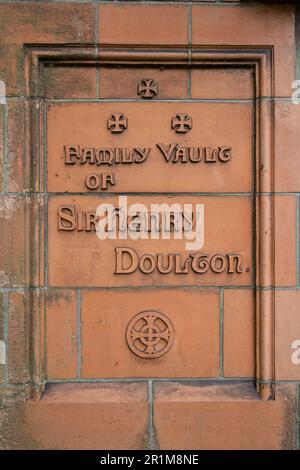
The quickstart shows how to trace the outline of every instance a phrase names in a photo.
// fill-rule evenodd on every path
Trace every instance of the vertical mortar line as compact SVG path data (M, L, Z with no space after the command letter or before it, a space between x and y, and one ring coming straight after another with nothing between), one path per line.
M189 56L189 60L187 74L187 96L188 100L191 100L191 76L192 72L191 67L191 50L188 51Z
M9 314L8 312L9 308L8 291L4 290L3 294L4 312L4 317L3 334L3 338L5 345L5 356L4 377L4 384L8 386L8 356L9 350L8 352L9 347L8 343L9 335Z
M155 439L154 432L153 411L153 382L150 378L148 381L148 449L151 450L155 449Z
M8 135L8 131L7 127L8 119L7 102L4 103L2 108L3 118L3 179L2 183L3 187L3 192L7 193L8 191L8 141L7 143Z
M81 292L79 287L76 292L77 301L76 304L76 321L77 329L76 333L77 345L77 378L80 379L81 375Z
M29 216L29 228L28 233L33 235L35 232L35 224L31 224L34 219L34 205L37 204L38 222L38 228L42 227L43 231L39 229L38 232L38 241L37 246L31 239L29 242L31 253L29 256L29 260L28 275L30 280L31 278L30 260L34 251L37 251L35 264L37 265L38 279L38 286L41 286L41 270L45 276L45 250L45 240L42 239L46 237L44 226L45 222L44 217L45 217L44 212L45 202L43 197L42 202L43 206L41 208L41 198L40 193L42 192L41 185L41 159L43 163L42 167L44 167L44 131L41 132L41 125L44 126L44 108L40 108L41 104L39 97L36 103L38 106L36 111L37 119L35 123L38 139L37 157L38 175L38 183L37 194L32 194L31 191L35 191L36 187L34 182L36 181L36 176L30 168L28 184L25 175L24 180L23 187L28 187L32 196L34 203L33 207ZM30 134L26 117L26 113L30 113L30 120L32 116L31 103L29 104L29 108L26 109L26 100L24 103L24 123L27 123L27 126L25 130L25 136ZM25 140L24 138L23 147L23 155L26 160L26 153ZM41 268L40 259L41 261L42 250L43 252L43 265ZM41 155L41 142L43 146ZM40 337L40 329L37 336ZM25 161L22 166L25 168ZM44 187L42 191L46 191Z
M44 214L45 220L44 219L45 226L45 234L44 253L45 287L48 287L48 192L47 177L48 173L47 154L47 104L44 100L43 119L43 148L44 156L43 154L44 164L44 195L45 199L44 203L45 205L44 210L45 216Z
M297 194L296 201L296 212L297 210L296 217L296 286L299 286L300 281L299 266L299 242L300 244L299 235L299 221L300 201L300 196L298 195Z
M36 182L38 182L37 192L41 192L41 149L40 122L41 118L40 101L35 99L31 102L26 99L22 99L23 105L23 135L24 133L23 146L22 162L23 172L22 188L28 188L29 193L36 192ZM27 149L30 153L31 145L29 140L28 150L26 140L27 136L30 136L30 128L32 124L35 127L34 134L38 136L37 143L38 141L38 148L34 147L34 156L30 157L29 169L26 169ZM31 107L34 102L35 111L33 114ZM28 176L26 173L28 170Z
M296 79L300 80L300 6L296 4L295 9L295 43L296 65L295 76L296 74Z
M220 301L219 310L219 373L220 377L224 378L224 356L223 358L224 350L224 291L222 287L220 290L220 298L219 303Z
M41 336L42 334L44 339L43 343L43 347L42 354L43 354L42 361L42 367L41 372L42 382L44 385L47 381L47 372L48 368L47 363L47 291L48 293L47 289L43 294L43 331L41 331Z
M257 229L257 212L256 208L257 198L257 183L256 179L257 167L257 124L257 111L258 113L257 98L256 75L255 68L252 73L253 87L252 114L252 150L251 154L252 160L252 181L251 185L252 199L252 259L251 268L252 270L251 281L254 288L256 287L256 261L257 243L256 239Z
M188 7L188 43L191 48L192 45L192 3L190 3Z
M189 57L188 58L188 67L187 88L187 98L191 100L191 64L192 62L191 57L192 51L191 53L192 43L192 5L191 3L188 7L188 47L189 45L188 53Z
M299 401L300 397L299 396L300 390L299 381L296 385L296 390L295 409L296 416L295 423L296 427L295 434L295 445L297 450L300 450L300 410Z
M95 43L96 63L96 98L99 99L100 97L100 85L99 81L100 77L98 59L99 47L98 49L99 36L98 38L99 20L99 9L100 7L98 3L95 4L96 9L95 16Z

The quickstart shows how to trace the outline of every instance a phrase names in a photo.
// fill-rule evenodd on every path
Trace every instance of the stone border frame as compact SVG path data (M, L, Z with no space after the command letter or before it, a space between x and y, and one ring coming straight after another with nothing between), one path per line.
M41 70L44 64L92 65L97 66L103 64L150 65L162 65L191 67L195 65L242 65L253 66L255 73L254 120L256 138L254 142L255 159L254 198L255 202L254 241L255 276L254 285L256 296L255 314L256 320L256 378L257 390L263 400L274 398L275 360L274 333L274 273L275 269L274 250L274 170L274 156L273 47L219 47L178 47L174 48L162 47L120 47L86 45L84 46L26 45L25 75L26 79L26 109L27 119L26 163L27 187L32 196L32 202L27 215L26 234L26 263L27 269L26 284L30 289L27 311L29 326L30 355L29 359L30 383L30 395L38 399L45 389L46 379L44 346L45 330L45 308L44 289L45 271L44 266L47 223L46 198L46 175L44 139L43 118L45 112L44 99L41 95Z

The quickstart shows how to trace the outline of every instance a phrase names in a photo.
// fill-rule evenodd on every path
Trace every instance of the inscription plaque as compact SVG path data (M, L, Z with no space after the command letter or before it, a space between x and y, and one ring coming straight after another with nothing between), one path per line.
M231 192L236 193L252 191L252 104L248 102L224 103L169 102L165 103L144 100L138 102L106 103L51 103L48 107L47 127L48 133L47 145L48 151L48 191L53 192L87 192L85 181L89 175L113 174L116 183L112 192L144 192L214 193ZM107 128L107 119L111 127L119 130L116 134ZM94 189L96 193L101 192L101 186ZM113 115L121 121L110 120Z
M219 358L222 354L223 300L225 288L252 289L255 277L254 266L255 247L253 237L254 221L253 104L251 100L160 100L158 80L140 78L136 83L136 97L132 99L58 102L50 102L47 106L47 171L48 211L47 276L49 287L63 289L77 289L76 317L80 319L78 337L80 341L80 370L75 373L81 378L144 377L215 377L222 372ZM52 379L60 379L52 369ZM166 207L169 211L166 225Z

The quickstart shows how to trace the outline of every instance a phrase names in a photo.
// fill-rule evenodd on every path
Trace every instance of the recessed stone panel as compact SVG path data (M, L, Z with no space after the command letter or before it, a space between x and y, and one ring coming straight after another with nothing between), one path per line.
M83 291L81 300L82 310L81 322L82 344L82 365L81 374L82 378L113 377L215 377L219 375L219 295L217 290L193 291L183 289L179 291L159 289L151 290L133 291ZM137 336L140 332L139 338L134 341L137 348L144 351L144 356L135 353L128 345L127 330L131 325L137 314L143 314L145 319L141 327L135 322L134 329ZM172 338L166 337L166 324L159 323L158 318L162 315L172 326ZM163 348L164 343L170 346L168 351L164 354L154 358L152 348ZM152 311L153 321L146 314ZM148 334L142 336L143 332Z
M252 200L250 196L176 196L129 196L126 203L128 209L134 204L143 204L150 212L155 213L155 205L179 205L183 210L185 205L202 206L204 213L204 237L187 239L185 234L177 232L181 239L176 239L175 232L165 233L169 238L163 239L161 231L156 234L157 238L152 238L153 221L149 217L147 239L139 238L142 234L130 232L132 217L127 214L126 221L128 231L122 235L118 231L106 233L113 238L99 239L96 230L96 213L99 206L108 204L115 208L121 207L119 196L53 196L49 198L48 247L48 257L49 285L54 286L98 287L156 286L213 285L217 286L228 285L251 285L253 277L252 263L253 259L251 224ZM198 248L186 249L189 243L199 243ZM200 234L201 227L198 232L195 224L193 231Z
M61 103L48 105L47 130L48 192L152 192L177 192L181 193L200 192L249 192L253 190L252 125L252 103L194 103L188 102L166 103L150 102L145 99L138 102ZM107 174L112 178L107 185Z

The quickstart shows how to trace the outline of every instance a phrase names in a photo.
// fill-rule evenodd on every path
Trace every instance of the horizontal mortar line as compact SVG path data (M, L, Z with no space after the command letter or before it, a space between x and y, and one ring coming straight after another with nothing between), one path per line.
M65 44L27 42L23 43L26 48L32 48L39 51L52 51L56 46L64 51L68 49L72 52L76 51L74 56L70 55L69 56L63 55L64 65L68 59L72 62L82 59L84 61L95 60L95 55L82 55L87 47L93 54L96 48L100 53L105 52L130 52L136 53L145 52L147 57L150 53L158 53L158 58L154 60L154 64L172 67L175 65L179 67L192 65L194 62L196 66L202 66L197 59L191 61L187 55L183 58L167 61L167 65L163 61L164 57L161 59L163 53L173 53L177 54L200 53L206 55L208 65L218 65L229 66L237 69L241 68L254 69L254 61L248 59L240 61L239 57L236 61L231 55L227 61L222 58L211 58L210 53L241 53L245 54L261 53L270 55L273 46L260 46L236 45L232 46L216 44L200 44L195 42L191 46L188 41L172 42L162 42L158 44L151 44L131 42L130 43L101 41L100 38L98 43L92 40L87 40L80 42L69 42ZM54 62L60 64L56 56L43 56L42 59L46 66ZM97 61L92 65L107 65L110 59L106 60L102 62ZM153 65L153 60L147 58L148 62L142 59L142 64ZM133 64L140 61L140 58L129 63ZM134 59L136 54L132 54ZM59 60L63 57L59 55ZM124 60L120 61L124 64Z
M240 6L236 4L236 0L184 0L172 1L164 0L166 1L160 0L148 0L144 3L145 0L125 0L126 4L141 5L153 4L158 5L156 4L163 5L184 5L182 6L193 5L214 6L220 6L223 2L223 6L229 5ZM124 5L124 0L93 0L97 3L110 4L117 4ZM210 1L210 5L207 4L207 1ZM60 0L51 0L55 2ZM81 1L79 0L70 0L73 1ZM15 0L10 0L13 1ZM29 0L32 1L34 0Z
M158 57L154 64L165 65L161 59L162 53L174 53L177 55L180 53L200 53L206 56L207 60L207 65L229 66L237 69L241 68L254 69L256 60L249 59L245 54L253 54L257 53L271 56L274 45L261 46L256 44L251 46L243 44L232 45L212 44L213 43L205 44L195 41L190 45L187 38L178 42L163 42L153 44L130 42L109 42L100 38L97 44L92 38L80 42L76 41L70 41L66 43L38 43L30 41L24 43L25 48L41 51L45 50L50 51L58 47L64 51L67 49L73 52L76 51L74 56L59 56L59 60L63 57L65 64L68 58L71 61L83 59L83 61L95 59L95 55L84 55L83 53L87 47L92 53L97 49L101 52L126 52L128 55L128 50L135 53L141 52L150 53L157 53ZM201 66L206 65L205 59L195 60L192 55L191 59L187 56L183 58L168 61L166 67L189 65ZM213 53L228 54L239 53L245 55L241 61L239 57L236 61L232 56L225 59L223 58L209 57ZM58 62L56 56L50 57L42 57L45 66L52 62ZM147 64L153 65L153 59L148 60ZM101 62L97 61L93 65L101 65ZM103 63L107 65L108 61L106 59ZM143 59L142 64L146 63ZM129 63L134 63L137 61L133 61ZM264 95L267 96L275 96L273 95ZM141 60L137 59L138 63Z
M97 3L110 3L109 0L108 1L102 0L20 0L24 3L46 3L44 4L50 3L48 4L55 3L92 3L90 4ZM0 3L16 3L16 0L0 0ZM149 1L156 2L156 0L155 0L151 0ZM118 0L113 0L114 2L118 2ZM157 0L159 2L163 0ZM186 0L189 1L191 0Z
M194 102L218 102L225 103L229 102L236 103L250 103L262 101L277 101L292 102L292 96L261 96L245 98L226 98L222 97L212 98L191 98L187 97L179 98L158 98L144 99L139 97L133 98L100 97L92 97L78 98L74 97L66 98L61 97L61 98L50 97L35 95L27 95L19 93L21 94L8 94L6 97L7 100L13 99L30 100L35 101L42 100L48 103L65 102L71 103L92 102L129 102L142 103L165 102L169 103L178 102L183 102L187 103ZM109 67L110 65L106 63L102 63L102 67ZM97 68L101 67L101 62L98 62ZM94 67L97 65L86 65L86 67ZM123 66L130 67L130 63ZM174 69L175 65L169 67ZM167 65L166 69L168 69Z
M231 67L236 69L245 68L250 70L254 69L256 61L248 58L245 59L245 54L254 54L258 53L270 56L272 51L273 46L260 46L236 45L232 46L216 44L200 44L196 42L189 44L188 39L178 42L162 42L159 44L151 44L131 42L127 43L121 42L108 42L100 38L98 42L85 40L81 42L69 42L66 44L52 44L25 42L24 47L40 51L46 50L51 51L57 47L63 50L69 49L76 55L63 55L63 64L81 60L85 63L92 60L94 66L103 65L109 65L111 59L101 61L101 52L124 52L128 55L128 50L134 53L132 61L119 59L118 65L128 62L132 65L137 62L146 65L163 65L171 68L175 66L178 67L191 66L202 67L206 65ZM231 54L240 53L244 54L244 60L236 59L231 56L227 59L216 57L211 58L211 53L216 54ZM57 61L57 57L42 57L43 62L46 66L52 63L61 64ZM163 53L172 53L173 57L165 63ZM135 53L145 53L144 59L136 59ZM194 53L201 53L203 57L194 59ZM156 54L158 58L153 61L152 57L148 58L149 54ZM90 54L84 55L85 49L89 49ZM95 48L100 53L100 57L95 55ZM275 96L270 93L263 96ZM175 55L182 55L178 60ZM113 65L117 64L113 59ZM182 54L186 54L183 59Z
M146 99L142 100L141 98L95 98L46 98L43 96L28 96L20 94L21 95L10 95L6 96L6 100L16 100L39 101L43 101L46 103L91 103L103 102L108 103L132 102L137 103L154 103L152 102L161 103L202 103L246 103L251 104L255 102L265 101L280 102L287 102L292 104L292 97L266 97L268 96L249 98L245 99L241 98L233 98L229 99L223 98L173 98L164 99L162 98L154 98L150 100Z
M105 1L106 0L22 0L24 4L25 3L50 3L101 3ZM0 3L16 3L16 0L0 0ZM150 0L150 1L155 2L156 0ZM163 0L157 0L158 1L158 2ZM109 3L109 1L106 2ZM191 0L186 0L189 1Z
M292 96L263 96L255 98L256 101L278 101L291 102L292 104Z
M184 285L178 286L174 285L164 286L161 285L157 286L122 286L100 287L95 288L101 290L154 290L158 289L162 290L167 289L177 290L188 289L216 289L214 290L223 289L255 289L255 287L250 285L248 286L230 286L208 285ZM94 287L79 287L83 291L95 290Z
M254 197L263 196L300 196L300 191L282 192L284 191L262 192L188 192L132 192L128 191L116 192L68 192L50 192L38 191L18 192L0 191L0 196L18 196L22 197L35 196L67 196L100 197L118 196L122 195L137 196L208 196L218 197L227 196L256 196Z
M277 291L287 290L296 291L300 289L300 286L296 286L296 285L294 286L257 286L256 289L259 290L270 290Z
M266 291L270 290L275 291L300 291L300 285L294 286L269 286L265 287L250 285L187 285L143 286L134 285L135 286L60 286L42 286L38 287L34 286L26 287L0 287L0 292L18 292L41 291L56 290L60 291L65 290L76 290L80 289L83 291L113 291L118 290L122 291L131 290L146 290L165 289L180 290L184 289L188 290L199 289L197 290L206 289L212 289L219 290L217 289L236 290L248 289L259 291L259 290Z
M296 196L300 195L300 193L296 191L289 191L291 192L283 191L274 191L272 192L267 192L255 193L258 195L264 195L268 196L270 195L288 196Z
M114 5L115 4L124 5L124 1L126 1L126 6L127 4L138 5L145 5L142 0L129 0L131 1L123 0L23 0L23 2L32 3L42 2L43 3L76 3L95 4L99 5L104 4ZM161 5L161 6L166 5L177 5L186 6L190 4L195 5L195 0L169 1L157 0L147 0L146 4ZM0 3L16 3L16 0L0 0ZM203 0L198 0L198 4L207 5L207 1ZM225 6L229 3L233 3L235 5L234 1L230 0L225 0Z
M281 384L296 384L300 383L300 380L298 379L292 380L294 379L281 379L275 380L277 379L271 380L269 380L255 379L257 383L262 384L280 385Z
M111 103L127 102L131 103L131 102L144 104L145 103L161 103L159 102L168 103L236 103L244 103L251 104L254 102L267 101L292 102L292 97L260 96L262 97L244 98L154 98L150 99L132 98L64 98L60 98L30 97L33 99L41 99L48 103L65 102L75 103L78 102L113 102Z
M170 1L166 0L147 0L145 4L142 0L125 0L126 1L126 5L130 4L135 5L145 5L149 4L162 5L162 6L167 5L178 5L187 6L191 4L195 5L195 0ZM117 4L124 5L124 0L94 0L96 3L103 4ZM198 4L206 4L207 6L207 0L198 0ZM56 1L60 1L58 0L53 0ZM77 1L81 1L79 0L74 0ZM210 0L213 1L215 0Z
M237 381L246 382L255 382L255 377L215 377L201 377L197 378L193 377L180 377L178 378L174 377L170 378L166 377L153 377L134 377L130 378L126 377L122 378L91 378L69 379L51 379L45 383L49 385L52 384L83 383L99 383L118 382L146 382L151 379L154 382L183 382L187 381L200 382L212 382L217 383L222 382L233 382Z
M217 377L197 378L193 377L181 378L156 377L130 378L114 378L98 379L94 378L68 379L51 379L43 382L43 385L76 383L92 383L123 382L143 382L147 383L148 379L157 382L208 382L216 384L220 383L241 382L247 383L248 382L279 385L282 384L300 384L300 379L291 379L267 380L263 381L255 378L256 377ZM21 383L1 383L0 388L15 388L25 387L31 384L31 382Z
M147 100L135 99L113 98L104 98L76 99L58 98L54 99L50 98L46 98L45 101L47 103L96 103L100 102L109 103L137 103L142 104L149 103L147 104L160 103L233 103L250 104L254 101L250 99L189 99L185 98L181 99L155 99Z
M176 289L180 290L185 289L216 289L214 290L223 289L255 289L255 287L250 285L242 286L230 286L208 285L172 285L174 286L168 285L164 286L158 285L160 286L109 286L111 287L103 286L52 286L38 287L16 288L0 288L0 292L4 292L9 291L14 292L37 291L56 290L60 291L67 290L77 290L79 289L83 291L94 291L98 290L101 291L118 290L122 291L131 290L150 290L162 289L160 290L169 289Z
M71 196L94 197L107 197L114 196L114 197L123 195L148 197L155 196L181 196L179 197L187 196L185 197L194 196L211 196L215 197L230 196L242 196L251 197L255 195L255 194L251 192L229 193L221 193L199 192L133 192L125 191L123 192L105 192L107 193L100 192L96 193L78 192L47 192L48 195L53 197L60 196L58 197L65 196L63 197ZM267 192L262 194L268 194Z
M100 5L103 4L124 6L124 1L126 1L126 5L154 5L167 6L169 5L174 6L178 5L187 7L192 6L198 5L219 7L222 6L241 6L236 3L236 0L210 0L210 3L207 3L207 0L175 0L171 1L165 0L148 0L145 2L142 0L129 0L131 1L123 0L42 0L42 3L48 4L57 3L80 3ZM16 3L16 0L0 0L0 3ZM28 3L36 3L38 0L24 0Z
M174 383L179 382L185 383L186 382L191 383L189 382L197 383L201 382L211 384L209 385L215 384L217 385L221 383L247 383L249 382L255 384L255 378L244 377L230 378L220 378L216 377L202 378L170 378L146 377L140 378L138 377L134 378L130 378L127 377L123 378L118 378L96 379L87 378L85 379L51 379L42 383L46 386L53 385L82 384L86 383L90 384L95 383L95 384L108 383L143 383L147 384L149 380L150 380L156 383L163 383L170 382ZM18 389L26 387L32 385L31 381L24 383L1 383L0 388L7 389ZM297 383L295 380L293 383Z

